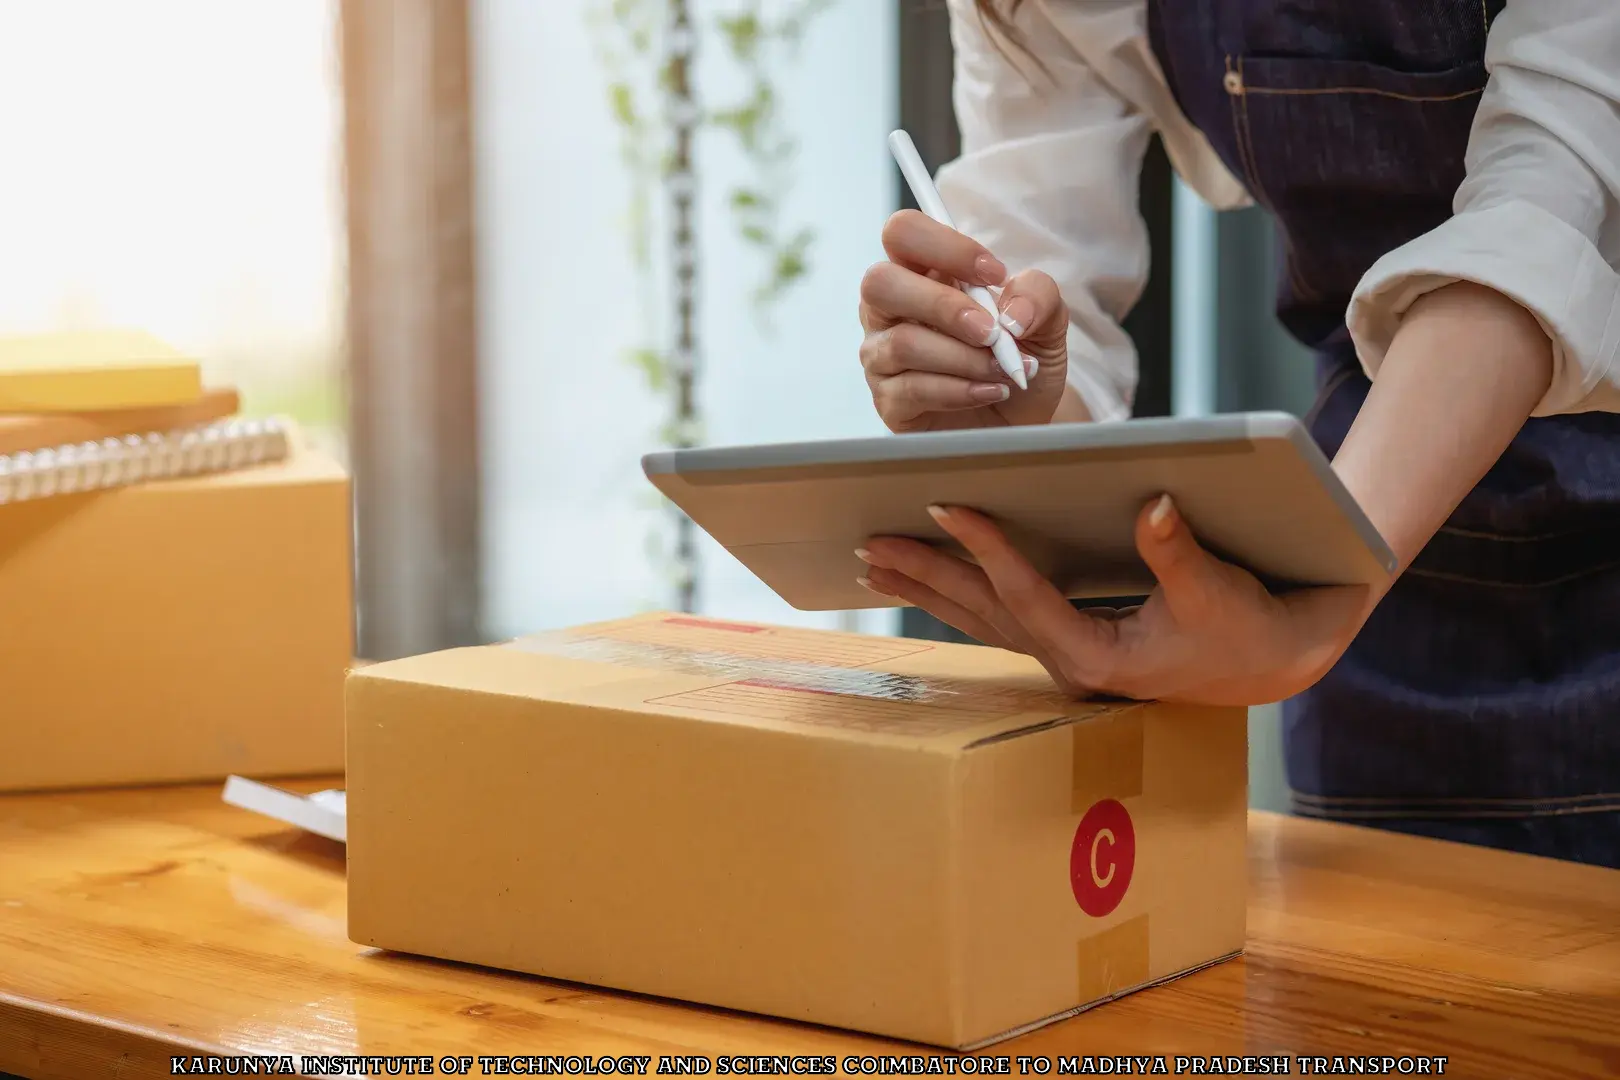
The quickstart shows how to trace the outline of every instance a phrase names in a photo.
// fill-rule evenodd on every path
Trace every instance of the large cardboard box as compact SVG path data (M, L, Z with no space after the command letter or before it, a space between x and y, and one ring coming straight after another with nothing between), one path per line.
M357 943L854 1029L954 1048L971 1048L1239 953L1245 933L1246 722L1243 710L1077 702L1059 696L1032 660L986 648L651 615L487 647L450 650L353 671L347 688L349 933Z
M210 779L233 773L261 776L342 772L343 763L342 684L353 655L351 504L347 476L336 462L304 448L288 460L236 472L0 505L0 791Z

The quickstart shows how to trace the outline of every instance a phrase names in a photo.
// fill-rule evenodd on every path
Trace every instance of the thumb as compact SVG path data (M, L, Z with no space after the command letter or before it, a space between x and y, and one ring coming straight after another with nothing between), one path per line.
M1048 274L1035 270L1025 270L1011 277L1002 289L999 301L1001 326L1016 338L1021 349L1044 361L1054 360L1065 354L1069 324L1069 312L1056 283Z
M1137 519L1136 540L1139 553L1157 580L1172 614L1178 622L1197 621L1207 617L1216 602L1221 585L1218 561L1201 547L1168 495L1164 494L1144 508Z

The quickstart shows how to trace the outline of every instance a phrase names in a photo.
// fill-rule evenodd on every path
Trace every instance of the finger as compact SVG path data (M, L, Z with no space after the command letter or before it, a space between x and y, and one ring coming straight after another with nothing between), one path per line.
M1003 609L990 584L980 569L919 541L890 537L876 537L869 540L866 548L857 551L857 555L874 570L899 574L937 594L996 630L1004 638L1019 642L1021 652L1028 643L1027 636L1019 634L1016 624Z
M1066 345L1069 323L1069 313L1056 282L1048 275L1039 271L1023 271L1010 279L999 297L1000 324L1024 346L1040 349L1055 349Z
M862 328L869 332L883 329L901 320L870 306L863 300L858 303L858 316ZM958 292L962 291L962 284L953 277L938 270L923 271L919 268L902 266L898 263L891 263L933 282L941 284ZM999 287L989 289L993 297L999 297L1000 291ZM881 263L868 268L868 274L877 266L886 265Z
M928 413L959 411L1001 403L1007 400L1010 392L1007 385L973 381L957 377L929 372L910 371L896 376L869 378L874 403L881 417L887 425L906 424Z
M880 536L870 538L864 548L857 550L856 555L872 569L898 573L945 597L988 624L997 625L1000 603L984 574L979 568L917 540L896 537Z
M1106 688L1117 659L1115 623L1091 618L1073 608L1066 598L1018 552L989 518L972 510L931 506L928 512L943 529L961 543L982 570L999 600L1041 649L1050 653L1061 667L1066 680L1095 689Z
M899 322L916 322L939 331L968 345L982 348L990 346L1002 331L993 316L959 289L935 280L892 262L881 262L868 269L861 282L861 300L872 315L862 320L869 328L879 328Z
M988 350L970 345L926 326L905 322L866 335L860 348L861 363L869 378L886 377L910 371L929 371L983 383L1004 381L1005 375Z
M1066 693L1078 697L1091 696L1096 688L1075 682L1051 654L1037 647L1023 634L1010 636L990 622L935 590L897 571L872 566L866 579L860 579L864 586L879 594L898 598L985 644L1030 656L1041 664L1056 685Z
M1027 653L1046 663L1048 652L1004 606L981 569L919 541L892 537L874 537L856 554L871 567L899 574L937 594L993 628L1019 651Z
M1220 563L1200 546L1166 493L1142 509L1136 524L1136 542L1139 553L1157 580L1172 614L1178 622L1194 622L1208 617L1221 590Z
M1006 267L984 247L960 232L934 221L917 210L902 210L891 216L885 226L882 235L884 249L891 259L920 272L939 271L966 283L986 286L1003 284L1007 275Z
M989 622L934 590L898 572L874 566L869 569L867 577L861 581L864 586L882 595L898 598L918 608L984 644L1014 652L1023 652Z

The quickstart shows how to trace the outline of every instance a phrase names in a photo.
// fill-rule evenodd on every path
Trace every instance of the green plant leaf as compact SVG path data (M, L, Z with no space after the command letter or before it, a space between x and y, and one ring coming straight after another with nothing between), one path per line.
M631 364L641 371L649 389L654 393L660 393L669 385L669 368L664 358L658 350L650 348L635 348L627 351L626 358Z
M659 427L657 437L663 445L679 448L697 446L702 439L702 426L698 417L674 417Z
M716 23L733 57L744 62L750 59L757 53L761 37L761 24L757 14L751 11L739 14L717 17Z
M790 249L778 253L774 270L775 281L778 287L776 292L805 276L808 269L808 262L802 253Z
M769 116L774 114L776 99L776 93L774 87L762 78L756 84L750 107L762 116Z
M634 128L637 123L633 92L628 84L622 81L611 84L609 88L610 105L613 117L623 127Z
M752 104L734 108L715 111L710 116L710 123L718 127L729 130L737 135L746 150L757 144L759 130L764 119L763 114Z
M773 292L779 293L808 273L808 250L814 238L814 232L804 228L776 252L772 272Z

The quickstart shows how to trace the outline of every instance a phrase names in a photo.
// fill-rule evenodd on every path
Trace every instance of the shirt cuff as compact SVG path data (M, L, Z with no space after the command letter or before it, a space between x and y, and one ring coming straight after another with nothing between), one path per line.
M1068 335L1067 383L1079 394L1093 422L1111 422L1129 419L1131 415L1130 389L1120 390L1094 357L1096 348L1080 330L1071 324Z
M1531 415L1580 411L1600 382L1614 374L1620 346L1620 277L1589 239L1557 216L1529 202L1512 201L1455 215L1439 227L1384 256L1361 278L1345 317L1364 370L1373 379L1407 311L1423 295L1461 280L1492 288L1522 305L1536 317L1552 341L1553 373L1551 386Z

